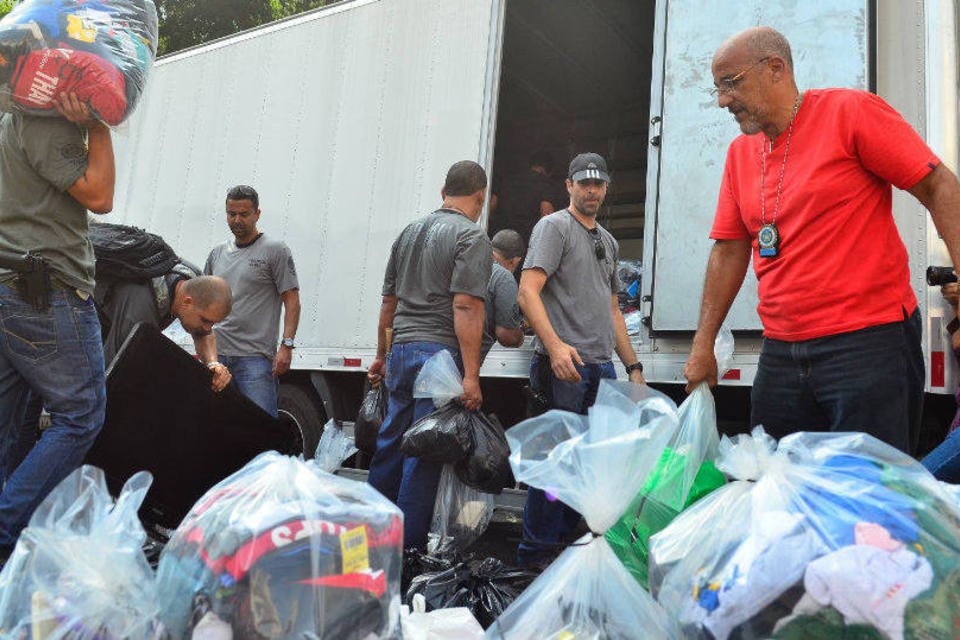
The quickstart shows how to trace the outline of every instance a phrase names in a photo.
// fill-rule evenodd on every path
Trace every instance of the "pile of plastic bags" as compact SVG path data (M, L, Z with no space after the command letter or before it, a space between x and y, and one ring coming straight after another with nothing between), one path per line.
M402 518L400 511L370 486L326 473L316 464L270 452L261 454L240 471L215 486L196 504L170 540L161 557L158 573L158 589L164 623L175 637L201 637L212 628L229 629L234 637L297 637L355 639L390 636L399 624Z
M548 492L583 514L592 532L564 551L488 629L487 638L595 638L618 639L676 637L673 621L629 573L603 536L621 517L641 488L676 432L676 414L671 402L660 394L636 385L626 387L628 395L623 394L624 387L605 381L600 384L597 401L586 416L554 410L513 427L507 435L511 450L510 462L518 480Z
M659 601L681 625L684 637L716 639L760 637L784 640L823 638L903 639L954 638L960 634L960 508L951 494L912 458L866 434L795 433L777 443L758 426L751 435L722 440L717 467L735 480L692 506L651 540L650 584Z
M94 115L108 125L118 125L132 113L143 91L156 54L158 35L157 13L153 0L26 0L15 7L0 23L0 94L3 98L3 108L42 115L55 115L55 99L71 92L88 105Z
M130 478L114 503L108 491L103 472L95 467L85 466L74 472L52 491L35 511L0 576L0 636L7 638L69 638L79 640L110 638L145 639L162 636L154 575L141 549L147 536L136 514L153 479L148 472L141 472Z

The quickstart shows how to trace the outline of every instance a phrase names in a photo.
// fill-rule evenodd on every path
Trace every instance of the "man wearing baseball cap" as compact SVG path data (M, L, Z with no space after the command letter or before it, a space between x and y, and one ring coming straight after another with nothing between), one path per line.
M611 360L614 349L626 368L631 382L643 383L642 367L631 345L617 299L619 246L613 236L597 222L596 217L605 198L610 179L605 159L596 153L583 153L575 157L570 164L566 186L571 200L567 208L544 217L534 226L520 282L519 303L536 334L535 350L530 369L530 389L535 411L558 409L584 414L595 401L600 379L617 377ZM523 540L518 551L518 562L525 566L546 564L555 554L556 544L576 528L581 515L559 501L549 501L542 490L529 488L524 513Z

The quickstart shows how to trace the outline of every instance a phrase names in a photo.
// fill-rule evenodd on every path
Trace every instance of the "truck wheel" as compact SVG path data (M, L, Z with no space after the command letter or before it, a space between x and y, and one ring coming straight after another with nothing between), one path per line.
M290 451L286 452L292 455L303 454L305 458L309 459L313 458L327 418L319 397L314 390L303 385L292 383L282 383L279 388L278 405L278 417L294 426L300 435L298 441L291 444Z

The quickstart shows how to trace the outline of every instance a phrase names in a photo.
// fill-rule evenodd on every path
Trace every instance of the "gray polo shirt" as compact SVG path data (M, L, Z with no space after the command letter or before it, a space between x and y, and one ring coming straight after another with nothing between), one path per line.
M459 350L459 343L454 328L452 303L455 295L461 292L484 300L491 273L492 246L484 231L465 216L453 210L440 209L409 224L393 244L384 277L383 294L399 298L393 325L395 343L426 341L440 343Z
M0 118L0 250L23 254L31 250L45 258L53 269L55 278L65 285L92 294L94 289L94 254L88 234L87 210L66 192L85 173L87 165L87 150L84 132L74 124L60 117L37 117L14 113L1 113ZM0 269L0 280L14 276L12 272Z
M512 273L498 263L494 261L485 299L485 319L484 332L481 350L481 361L484 359L496 340L496 326L508 329L515 329L520 327L522 318L518 302L518 286Z
M615 344L610 297L620 289L616 267L619 256L619 245L610 233L597 224L598 240L604 248L604 259L597 258L596 242L591 232L574 218L573 214L566 209L542 218L534 227L523 269L540 268L549 276L541 294L550 322L561 340L575 348L585 363L603 363L611 360ZM542 354L547 352L539 339L535 340L535 350Z
M272 360L278 348L282 301L281 294L299 287L294 261L290 250L286 244L262 234L255 241L239 248L233 238L215 247L209 255L204 268L204 274L221 276L230 284L232 295L232 310L228 317L215 326L218 353L227 356L247 356L260 354Z

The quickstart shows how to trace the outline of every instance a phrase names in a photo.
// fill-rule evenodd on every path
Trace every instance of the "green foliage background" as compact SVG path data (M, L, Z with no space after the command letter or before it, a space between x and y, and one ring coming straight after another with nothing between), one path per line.
M163 55L234 33L329 4L332 0L155 0L160 18L160 31L159 54ZM0 17L4 16L13 8L15 0L0 0Z
M156 0L160 21L160 32L159 55L170 53L302 12L329 4L331 0Z

